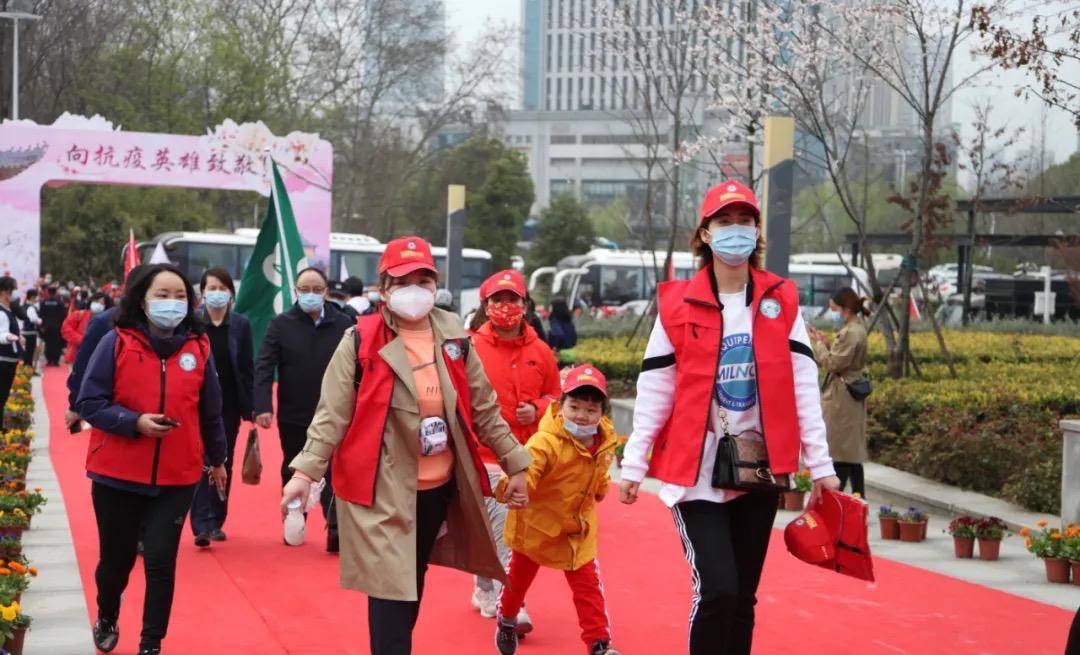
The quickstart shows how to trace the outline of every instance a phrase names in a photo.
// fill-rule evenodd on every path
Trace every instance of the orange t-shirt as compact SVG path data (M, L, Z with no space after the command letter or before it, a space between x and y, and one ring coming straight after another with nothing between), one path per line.
M445 418L444 400L435 359L435 343L433 330L429 328L422 330L413 330L399 329L398 334L402 340L412 367L421 419L436 416ZM431 489L442 485L450 480L454 459L453 449L449 447L443 453L429 456L420 455L418 459L418 480L417 489L422 490ZM413 437L419 439L418 434Z

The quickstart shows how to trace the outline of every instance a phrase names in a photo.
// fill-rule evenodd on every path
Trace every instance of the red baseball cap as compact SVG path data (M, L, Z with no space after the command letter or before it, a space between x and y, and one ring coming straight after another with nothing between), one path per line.
M501 291L510 291L522 298L526 298L526 285L524 277L521 272L514 269L507 269L494 274L490 277L481 285L480 292L480 297L481 301L485 300L497 293Z
M757 199L752 189L739 182L732 180L728 180L710 188L706 194L701 206L699 218L703 222L724 208L734 205L742 205L752 210L755 215L760 216L760 210Z
M402 277L418 270L429 270L438 273L431 251L430 244L424 239L414 236L406 236L391 241L387 244L379 262L378 270L379 274L386 273L393 277Z
M789 551L800 560L813 564L820 564L834 560L836 555L835 538L824 518L816 510L809 510L798 517L786 526L784 534L785 543Z
M590 386L596 388L607 398L606 378L602 372L591 364L583 364L572 369L567 373L562 386L563 393L569 393L582 387Z

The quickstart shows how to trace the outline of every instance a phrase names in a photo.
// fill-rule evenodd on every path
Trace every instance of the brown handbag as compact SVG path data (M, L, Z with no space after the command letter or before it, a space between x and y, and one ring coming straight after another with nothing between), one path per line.
M750 491L778 493L791 490L790 481L788 474L774 475L771 469L766 445L763 434L753 431L746 431L736 435L729 435L726 414L720 407L720 414L724 432L718 443L711 483L713 487L741 491Z
M258 430L253 427L249 430L246 444L242 466L241 477L243 483L251 485L255 485L259 484L263 467L261 459L261 454L259 446Z

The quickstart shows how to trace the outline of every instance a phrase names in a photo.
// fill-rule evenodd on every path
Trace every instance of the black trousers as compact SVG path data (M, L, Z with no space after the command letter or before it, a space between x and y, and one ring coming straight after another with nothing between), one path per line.
M0 433L5 432L4 423L4 413L3 409L6 405L8 399L12 388L18 362L0 361Z
M23 363L32 367L35 365L34 358L37 344L38 334L24 334L26 345L25 351L23 354Z
M279 422L278 427L283 456L281 471L282 487L286 484L293 475L289 465L295 456L301 452L306 441L307 426L284 423ZM325 476L326 482L320 497L320 505L329 530L337 532L337 519L334 502L331 470L328 466Z
M221 500L216 489L211 486L208 476L204 476L196 486L191 509L191 527L193 534L198 535L222 528L227 517L229 496L233 479L233 463L235 450L241 419L239 409L231 406L225 406L222 413L227 442L227 455L225 466L228 476L226 486L226 501Z
M47 328L42 330L41 335L45 344L44 349L44 353L47 364L55 366L59 364L65 344L59 328Z
M749 493L725 503L697 500L679 503L672 509L674 518L693 577L694 593L689 630L689 655L750 655L755 617L756 594L777 508L776 494Z
M192 500L194 486L162 488L160 495L152 496L120 490L94 481L92 485L92 497L99 536L99 560L95 574L99 617L115 621L119 616L121 598L136 560L138 542L142 539L146 587L143 605L143 621L140 648L151 648L159 646L167 631L174 594L177 553L184 521Z
M418 617L428 563L440 529L446 518L448 506L454 494L455 486L452 481L437 488L417 492L416 511L416 551L417 601L391 600L369 597L368 616L371 655L410 655L412 651L412 633Z
M862 463L856 463L834 462L834 468L840 481L840 490L843 491L847 486L850 479L852 493L858 493L862 498L866 498L864 475L864 469Z

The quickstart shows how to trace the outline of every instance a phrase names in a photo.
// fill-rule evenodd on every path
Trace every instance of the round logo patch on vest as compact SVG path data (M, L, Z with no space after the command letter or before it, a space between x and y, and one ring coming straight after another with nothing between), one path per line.
M195 370L197 363L195 355L189 352L181 353L179 360L179 365L182 370L189 372Z
M773 319L777 318L781 312L781 307L778 301L771 299L764 299L760 305L760 311L766 318Z
M444 344L444 350L446 354L452 361L456 361L461 357L462 353L460 345L457 342L449 341Z
M752 342L749 333L732 334L723 339L721 360L716 379L715 387L717 401L726 411L744 411L756 404L756 370L753 355Z

